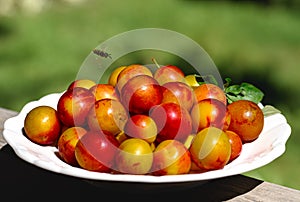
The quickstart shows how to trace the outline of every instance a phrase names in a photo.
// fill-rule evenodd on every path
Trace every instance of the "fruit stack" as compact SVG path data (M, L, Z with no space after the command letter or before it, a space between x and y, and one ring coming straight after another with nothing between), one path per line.
M100 83L87 79L75 79L60 96L55 109L49 106L38 106L31 110L27 115L24 121L24 129L26 137L33 142L42 146L53 146L57 148L59 158L70 165L91 171L124 174L151 175L155 176L185 174L220 169L240 156L244 144L255 140L261 132L264 125L264 115L257 103L246 99L240 99L229 103L224 87L213 83L198 82L197 78L201 75L185 75L180 67L173 65L159 66L154 70L140 64L133 64L126 66L120 66L112 71L106 83Z

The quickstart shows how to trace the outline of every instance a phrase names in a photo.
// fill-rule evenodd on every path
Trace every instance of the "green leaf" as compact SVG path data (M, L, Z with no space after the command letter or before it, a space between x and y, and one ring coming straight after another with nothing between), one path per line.
M225 93L227 97L228 103L231 103L238 100L249 100L254 102L258 104L258 103L262 101L264 94L262 91L250 83L244 82L239 85L235 84L236 85L230 85L232 79L226 78L226 83L224 84L225 92Z
M202 76L198 75L195 75L196 81L197 81L199 85L207 83L211 83L217 85L218 85L218 83L214 76L212 75L206 75Z
M223 86L224 86L224 90L225 89L229 86L230 86L230 85L232 81L232 79L227 77L226 79L225 77L225 82Z
M263 107L262 110L265 117L280 113L282 112L276 108L275 107L270 105L267 105Z

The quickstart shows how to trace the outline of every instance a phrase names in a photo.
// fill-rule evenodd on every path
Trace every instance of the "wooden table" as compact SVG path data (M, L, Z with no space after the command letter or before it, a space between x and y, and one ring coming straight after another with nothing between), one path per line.
M0 180L1 184L0 195L0 200L4 199L19 200L23 201L37 199L38 201L43 200L56 200L68 199L68 201L75 200L85 200L92 199L98 201L102 201L105 197L112 201L125 201L129 200L150 201L154 202L159 201L239 201L268 201L272 202L285 201L300 201L300 191L279 185L252 178L242 175L238 175L212 180L201 184L177 190L163 190L160 192L125 192L115 187L113 183L108 183L104 182L102 187L97 186L84 180L48 171L28 163L19 158L5 141L2 135L4 121L13 116L17 115L17 112L0 108Z

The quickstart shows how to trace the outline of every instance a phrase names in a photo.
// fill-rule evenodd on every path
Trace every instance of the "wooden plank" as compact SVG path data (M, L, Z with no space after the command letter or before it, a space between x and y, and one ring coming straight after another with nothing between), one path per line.
M186 193L191 198L195 199L199 196L199 201L203 199L206 201L220 201L237 202L235 201L244 202L260 201L267 202L291 202L300 201L300 191L279 185L267 182L252 178L242 175L236 175L213 180L202 186L196 187Z
M6 141L4 140L2 132L3 132L4 128L4 122L9 118L14 116L18 114L18 112L11 110L10 110L3 108L0 107L0 150L6 143Z
M254 188L248 192L244 194L237 196L232 199L227 201L236 201L247 202L252 201L277 202L293 202L300 201L300 191L268 182L263 182L258 186Z

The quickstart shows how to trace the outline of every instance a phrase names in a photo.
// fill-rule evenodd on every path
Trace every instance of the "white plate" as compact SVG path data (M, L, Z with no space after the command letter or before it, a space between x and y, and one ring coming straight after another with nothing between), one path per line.
M239 157L227 165L222 169L209 171L204 173L177 175L157 176L141 175L113 174L94 172L79 168L70 166L59 159L55 153L57 152L57 148L50 146L40 146L28 140L22 132L24 119L27 113L33 108L40 105L47 105L56 108L57 101L62 93L56 93L47 95L36 101L33 101L26 104L18 115L9 119L5 122L3 134L5 139L19 157L28 162L47 170L88 180L110 182L135 182L151 184L164 183L195 182L204 181L232 175L239 174L253 170L263 166L271 162L280 156L285 152L285 145L291 133L291 128L284 116L280 113L265 117L265 122L263 130L258 139L250 143L244 144L242 151Z

